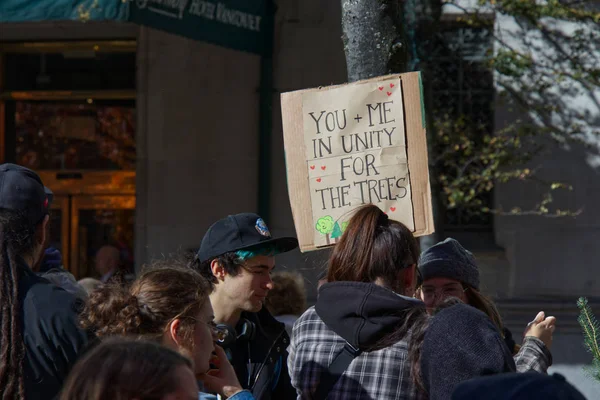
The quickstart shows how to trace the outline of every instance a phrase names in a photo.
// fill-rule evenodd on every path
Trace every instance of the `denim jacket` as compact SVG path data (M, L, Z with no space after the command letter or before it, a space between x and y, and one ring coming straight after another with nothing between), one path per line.
M255 400L255 399L251 392L247 391L248 390L243 390L228 398L228 400ZM225 399L221 396L200 391L199 394L199 400L218 400ZM204 386L202 382L198 382L200 390L204 390Z

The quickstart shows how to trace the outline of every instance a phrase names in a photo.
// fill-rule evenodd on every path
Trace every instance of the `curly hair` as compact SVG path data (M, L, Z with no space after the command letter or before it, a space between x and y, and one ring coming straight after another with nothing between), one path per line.
M208 298L210 287L202 276L189 268L167 267L168 263L161 261L158 267L146 267L129 288L117 285L105 285L92 292L81 315L80 322L83 328L91 330L100 338L115 335L125 335L160 342L164 333L172 321L180 318L184 347L193 346L192 335L196 316Z
M273 316L286 315L293 315L300 316L306 309L306 297L304 280L301 274L286 271L274 273L271 278L274 286L269 292L265 300L265 305Z

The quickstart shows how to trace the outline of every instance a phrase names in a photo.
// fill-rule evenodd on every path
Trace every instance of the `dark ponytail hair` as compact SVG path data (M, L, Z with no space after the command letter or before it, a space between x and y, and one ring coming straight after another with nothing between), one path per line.
M329 260L327 282L344 281L373 282L380 278L385 285L401 294L405 293L401 270L417 263L420 251L418 243L410 230L403 224L397 221L389 219L387 215L374 205L364 205L355 212L340 240L334 248Z
M36 227L31 225L26 215L22 213L4 209L0 209L0 343L0 387L2 391L2 399L21 399L25 398L24 389L24 380L23 363L25 355L25 350L21 328L22 324L19 300L19 273L17 261L19 257L31 256L34 252Z
M159 261L159 268L151 266L136 279L129 288L118 285L104 285L92 292L81 315L81 324L83 328L92 330L99 337L116 335L129 336L161 342L163 334L173 320L181 319L182 335L185 345L189 348L193 343L192 335L196 316L208 298L210 287L207 281L198 273L186 267L179 267L175 260L170 268L167 261Z

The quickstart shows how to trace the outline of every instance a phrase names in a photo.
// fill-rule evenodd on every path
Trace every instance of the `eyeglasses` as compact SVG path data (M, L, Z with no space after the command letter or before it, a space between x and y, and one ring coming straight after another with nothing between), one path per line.
M425 300L430 300L438 298L442 298L442 299L450 297L460 297L462 293L466 292L468 288L464 288L458 284L454 286L445 287L437 289L433 287L427 286L421 287L421 291Z
M201 321L204 323L211 329L211 333L218 343L223 343L226 339L229 334L229 333L226 327L219 325L218 325L213 321L207 322Z

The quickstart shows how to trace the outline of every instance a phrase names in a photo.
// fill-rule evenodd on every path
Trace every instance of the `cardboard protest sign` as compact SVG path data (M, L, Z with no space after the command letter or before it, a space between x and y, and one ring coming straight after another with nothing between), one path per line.
M428 172L424 116L419 72L374 78L346 85L284 93L281 97L289 192L296 229L301 250L306 251L334 244L343 233L354 209L364 204L374 203L392 218L402 222L417 235L433 233L433 223Z

